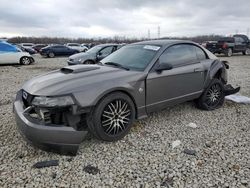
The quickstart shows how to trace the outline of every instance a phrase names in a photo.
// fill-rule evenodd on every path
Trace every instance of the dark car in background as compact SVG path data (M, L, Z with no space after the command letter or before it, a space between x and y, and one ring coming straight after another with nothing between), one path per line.
M36 52L39 52L41 48L43 48L49 45L43 44L36 44L32 47L35 51L36 49Z
M206 48L213 53L224 54L229 57L233 55L233 53L241 53L244 55L249 55L250 53L250 42L249 38L245 35L235 35L232 37L226 37L220 38L217 42L209 43L206 44Z
M235 89L230 85L227 84L227 73L226 68L230 68L225 62L221 61L210 52L197 44L189 41L169 40L158 40L154 41L146 41L127 45L118 50L102 60L99 64L93 65L78 65L65 67L60 69L34 78L26 82L18 92L14 104L14 110L18 127L28 140L39 146L58 148L60 152L65 153L69 152L75 154L80 144L84 139L89 130L97 139L108 141L115 141L124 137L129 131L132 126L135 119L139 119L147 117L151 113L187 101L194 100L199 108L206 110L213 110L223 106L225 94L226 95L238 92L240 88Z
M95 64L99 62L101 60L109 55L114 52L122 46L118 44L103 44L95 46L87 51L88 52L76 54L69 57L68 62L69 65L84 64Z
M23 47L23 46L19 44L15 45L21 50L24 52L28 52L31 56L32 55L37 53L37 51L30 47Z
M79 51L68 47L63 45L51 45L53 46L48 46L44 48L41 48L39 52L42 56L48 57L52 58L56 56L69 56L74 54L79 53Z

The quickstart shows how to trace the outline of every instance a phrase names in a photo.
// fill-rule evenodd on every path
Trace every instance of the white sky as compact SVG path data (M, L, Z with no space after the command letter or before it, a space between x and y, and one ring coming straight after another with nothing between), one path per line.
M250 28L250 0L208 0L154 0L80 0L0 0L0 37L25 36L34 36L69 37L73 38L82 37L112 37L116 35L130 37L147 37L150 28L151 38L157 37L157 27L160 26L161 30L161 36L191 36L207 34L221 34L228 35L237 32L246 34L248 28Z

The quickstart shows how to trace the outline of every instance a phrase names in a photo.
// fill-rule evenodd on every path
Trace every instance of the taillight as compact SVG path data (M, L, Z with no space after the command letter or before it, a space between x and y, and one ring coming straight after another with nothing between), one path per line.
M227 43L224 43L222 48L224 49L228 48L228 47Z

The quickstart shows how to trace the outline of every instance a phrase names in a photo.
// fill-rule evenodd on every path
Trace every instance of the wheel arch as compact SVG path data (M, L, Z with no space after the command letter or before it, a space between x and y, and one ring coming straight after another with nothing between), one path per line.
M90 61L94 63L92 64L96 64L96 63L93 59L88 59L84 61L83 60L83 64L88 61Z
M31 65L32 61L31 57L27 56L28 55L24 55L22 56L21 56L19 60L19 64L22 64L22 62L21 62L23 58L27 57L28 58L30 59L30 63Z
M94 107L95 106L97 106L101 101L102 100L109 95L113 93L119 92L124 94L128 96L132 101L134 105L135 109L135 116L137 119L138 112L137 105L133 96L130 92L123 88L116 88L118 89L111 90L106 92L101 95L96 99Z
M205 88L209 85L213 78L221 79L225 85L227 82L227 76L226 72L225 67L221 61L217 60L213 62L210 67L210 71L208 73L205 83Z

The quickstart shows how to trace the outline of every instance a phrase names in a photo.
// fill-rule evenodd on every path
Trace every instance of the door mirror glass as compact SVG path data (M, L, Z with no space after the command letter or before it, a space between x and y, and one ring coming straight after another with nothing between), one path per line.
M162 63L160 64L155 68L156 72L161 72L165 70L170 70L174 67L170 64L168 63Z

